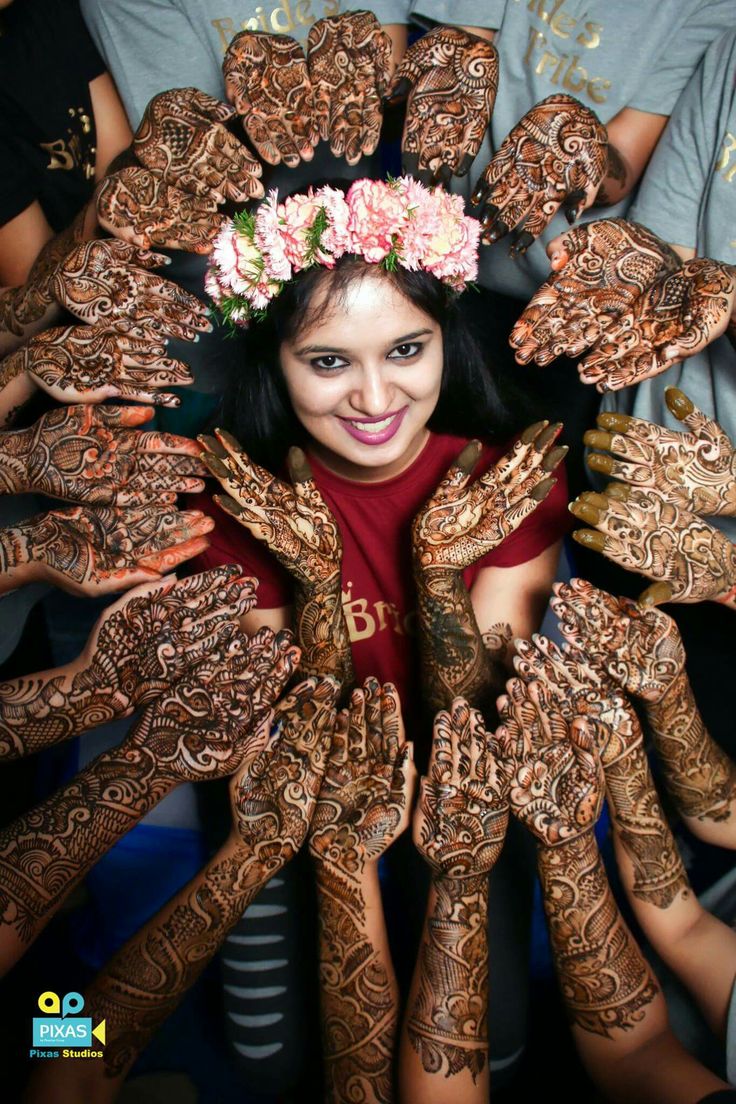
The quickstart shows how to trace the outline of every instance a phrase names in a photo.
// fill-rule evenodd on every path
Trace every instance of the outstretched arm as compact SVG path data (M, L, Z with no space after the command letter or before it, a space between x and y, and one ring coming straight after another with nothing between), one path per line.
M367 679L362 690L354 690L349 707L340 714L331 754L311 830L310 848L315 864L318 896L322 1024L325 1056L326 1100L334 1104L356 1099L374 1104L386 1104L393 1099L392 1069L398 1018L398 992L388 946L378 876L378 858L407 826L414 776L410 746L405 743L397 692L387 684L382 689L375 679Z
M102 855L179 783L227 776L237 769L249 750L263 746L263 724L275 695L293 670L297 656L285 636L279 638L265 630L252 641L204 664L155 700L120 747L100 755L63 788L32 811L15 820L0 836L0 905L0 969L6 970L24 953L65 899Z
M611 893L593 831L603 800L603 770L597 758L592 728L580 716L569 724L553 707L540 707L540 698L531 692L526 698L524 714L519 707L506 710L506 724L496 733L514 769L509 795L511 810L537 837L539 873L553 956L576 1047L592 1078L608 1099L623 1104L688 1104L727 1086L681 1048L668 1026L665 1000Z
M57 1104L75 1098L101 1103L113 1100L134 1060L202 972L258 891L298 851L306 834L325 767L334 718L335 683L306 680L277 705L276 716L281 723L274 725L266 744L257 755L248 754L231 783L234 824L230 837L206 867L115 955L90 986L84 1000L93 1018L105 1018L108 1038L104 1062L46 1062L33 1082L29 1103L44 1100Z
M708 733L698 709L685 668L685 653L676 623L659 608L642 608L626 598L615 598L582 579L574 579L568 584L557 584L552 605L559 618L561 631L570 642L585 651L594 663L630 693L643 701L648 721L663 768L666 784L690 830L707 842L726 847L736 847L736 767Z
M424 929L402 1032L399 1079L402 1101L435 1104L460 1100L467 1104L488 1100L489 1086L487 1009L488 1005L488 944L487 939L488 875L502 848L508 817L508 777L494 760L492 739L486 731L480 714L458 698L449 712L441 712L436 716L432 751L427 776L423 779L413 827L415 843L430 867L432 875Z

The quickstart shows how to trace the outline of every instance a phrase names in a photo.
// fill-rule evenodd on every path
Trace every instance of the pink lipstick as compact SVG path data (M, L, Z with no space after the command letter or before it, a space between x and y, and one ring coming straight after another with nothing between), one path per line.
M376 446L387 442L398 432L404 417L408 410L408 405L397 411L373 418L364 417L351 419L338 416L344 427L351 436L362 443Z

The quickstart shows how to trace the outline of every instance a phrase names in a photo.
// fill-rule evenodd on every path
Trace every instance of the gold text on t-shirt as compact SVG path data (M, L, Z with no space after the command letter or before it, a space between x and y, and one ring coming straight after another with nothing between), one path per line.
M716 165L716 171L730 184L736 175L736 159L731 156L736 153L736 135L726 132L722 145L719 159Z
M580 63L586 56L581 51L594 49L600 46L603 24L574 16L564 8L565 0L528 0L527 9L534 19L530 21L527 48L522 61L538 75L546 75L551 85L599 105L606 102L612 80L590 74L588 67Z
M253 13L248 19L239 20L231 15L211 20L211 24L219 34L223 54L225 53L233 37L242 30L287 34L297 38L303 38L307 29L318 19L337 15L341 6L341 0L280 0L274 6L260 4L250 9Z

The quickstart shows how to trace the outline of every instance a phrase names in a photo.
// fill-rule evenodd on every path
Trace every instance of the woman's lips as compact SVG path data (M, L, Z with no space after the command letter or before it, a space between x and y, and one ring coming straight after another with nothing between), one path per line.
M408 405L398 411L389 413L378 418L349 419L338 416L344 427L351 436L362 443L370 445L380 445L391 439L398 430L408 409Z

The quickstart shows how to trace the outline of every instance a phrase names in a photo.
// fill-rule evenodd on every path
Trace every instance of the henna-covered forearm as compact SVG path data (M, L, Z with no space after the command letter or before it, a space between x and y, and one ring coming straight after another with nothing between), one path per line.
M658 992L657 984L621 916L611 893L592 830L557 846L539 846L538 867L554 958L567 1011L574 1027L609 1039L616 1030L631 1029L644 1018L647 1006L655 1000Z
M462 696L482 711L491 704L492 695L503 687L505 676L503 669L486 648L475 617L470 596L461 574L444 569L428 568L416 573L423 689L430 713L449 706L455 697Z
M452 1076L467 1068L475 1082L487 1064L488 958L487 920L488 902L488 876L467 878L436 877L432 883L415 987L408 1011L407 1034L426 1071Z
M295 594L296 638L301 651L299 670L303 677L331 675L341 682L344 692L354 684L354 674L349 634L342 604L341 583L339 573L333 579L312 587L297 585Z
M326 1085L325 1098L335 1104L354 1098L378 1104L392 1100L392 1060L398 1021L398 999L395 980L385 954L377 944L387 941L374 939L367 917L367 902L373 896L378 904L377 913L382 916L377 871L374 863L358 879L342 867L322 861L316 869L320 920L320 972Z
M688 880L678 849L663 813L642 744L638 745L605 768L606 789L617 839L630 859L633 869L633 892L635 896L660 908L667 908L681 891L688 888Z
M731 805L736 795L736 768L729 758L708 733L699 711L686 673L681 671L662 698L656 702L648 702L646 707L656 749L661 760L667 786L682 815L702 820L725 821L731 817Z
M16 336L24 336L27 325L37 322L44 317L54 301L51 289L51 282L59 264L75 245L93 235L97 225L93 205L87 205L79 213L69 227L46 243L35 260L24 285L18 287L5 289L0 294L0 332L7 331Z
M223 943L225 938L270 874L265 875L261 864L243 847L229 841L212 860L169 904L117 953L95 980L84 996L92 1017L106 1020L108 1040L104 1063L106 1077L122 1077L155 1032L171 1013Z
M101 754L67 785L42 804L13 822L0 836L0 934L0 962L5 969L19 957L57 910L67 895L101 856L173 788L174 780L161 775L151 751L127 742L121 748Z

